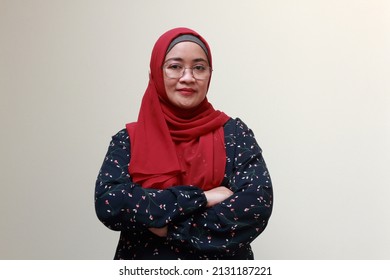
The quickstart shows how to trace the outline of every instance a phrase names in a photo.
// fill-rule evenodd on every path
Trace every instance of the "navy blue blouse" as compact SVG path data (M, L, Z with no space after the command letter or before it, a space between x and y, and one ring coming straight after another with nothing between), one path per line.
M119 241L114 259L254 259L250 244L266 227L272 211L273 199L272 183L261 150L256 141L252 132L239 118L230 120L224 125L226 156L227 154L225 174L222 184L233 191L233 195L224 201L210 208L206 208L207 201L202 190L194 186L174 186L165 190L146 189L133 182L128 170L128 166L131 159L130 142L126 129L122 130L113 136L97 179L95 193L95 207L98 218L108 228L121 232ZM168 237L159 237L149 231L150 227L163 227L168 225Z

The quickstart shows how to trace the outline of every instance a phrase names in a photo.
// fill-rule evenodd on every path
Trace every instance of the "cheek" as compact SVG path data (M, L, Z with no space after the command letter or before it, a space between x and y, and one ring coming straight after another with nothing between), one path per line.
M203 84L202 84L201 88L200 88L203 94L203 95L207 95L208 87L208 83L206 82Z
M166 80L168 79L164 80L164 85L167 95L168 93L168 91L173 90L171 89L175 87L175 83L171 81L173 80Z

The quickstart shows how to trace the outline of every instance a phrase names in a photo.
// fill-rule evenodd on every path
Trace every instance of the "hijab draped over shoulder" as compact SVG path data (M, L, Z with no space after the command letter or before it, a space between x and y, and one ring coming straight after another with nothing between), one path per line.
M206 48L210 67L212 67L212 59L210 49L206 41L195 31L185 28L175 28L164 33L156 42L151 54L149 82L142 100L137 122L127 124L126 128L130 137L131 149L131 157L129 167L129 172L133 181L145 188L163 189L180 185L193 185L205 190L220 186L225 172L226 157L223 126L229 118L225 113L215 110L206 98L196 108L188 109L182 109L175 106L169 101L165 90L162 66L169 46L174 39L186 33L198 37Z

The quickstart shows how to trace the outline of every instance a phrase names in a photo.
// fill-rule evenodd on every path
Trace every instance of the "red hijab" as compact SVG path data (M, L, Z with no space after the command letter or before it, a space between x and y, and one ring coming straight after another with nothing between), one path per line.
M125 125L130 136L131 150L131 158L129 166L129 172L134 182L140 184L145 188L163 189L174 186L183 185L193 185L205 190L220 186L225 172L226 156L223 127L229 117L222 112L215 110L206 98L199 106L190 110L181 109L171 104L165 91L164 80L162 68L167 50L173 39L185 34L190 34L199 38L207 48L209 63L212 68L212 62L210 49L206 41L194 31L186 28L175 28L163 34L156 42L151 55L149 83L143 98L137 122Z

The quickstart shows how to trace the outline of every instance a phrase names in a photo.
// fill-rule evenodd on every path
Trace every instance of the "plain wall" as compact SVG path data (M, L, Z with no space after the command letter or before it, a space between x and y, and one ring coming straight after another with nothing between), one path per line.
M0 116L1 134L0 259L112 259L119 234L104 227L94 215L94 184L112 135L137 118L140 102L147 84L150 53L157 38L168 29L179 26L191 27L201 33L211 45L214 61L213 80L208 96L213 105L233 117L239 117L252 128L261 147L273 180L275 196L274 211L267 229L252 243L256 259L390 259L390 171L390 2L365 0L283 1L279 0L211 1L118 1L0 0Z

